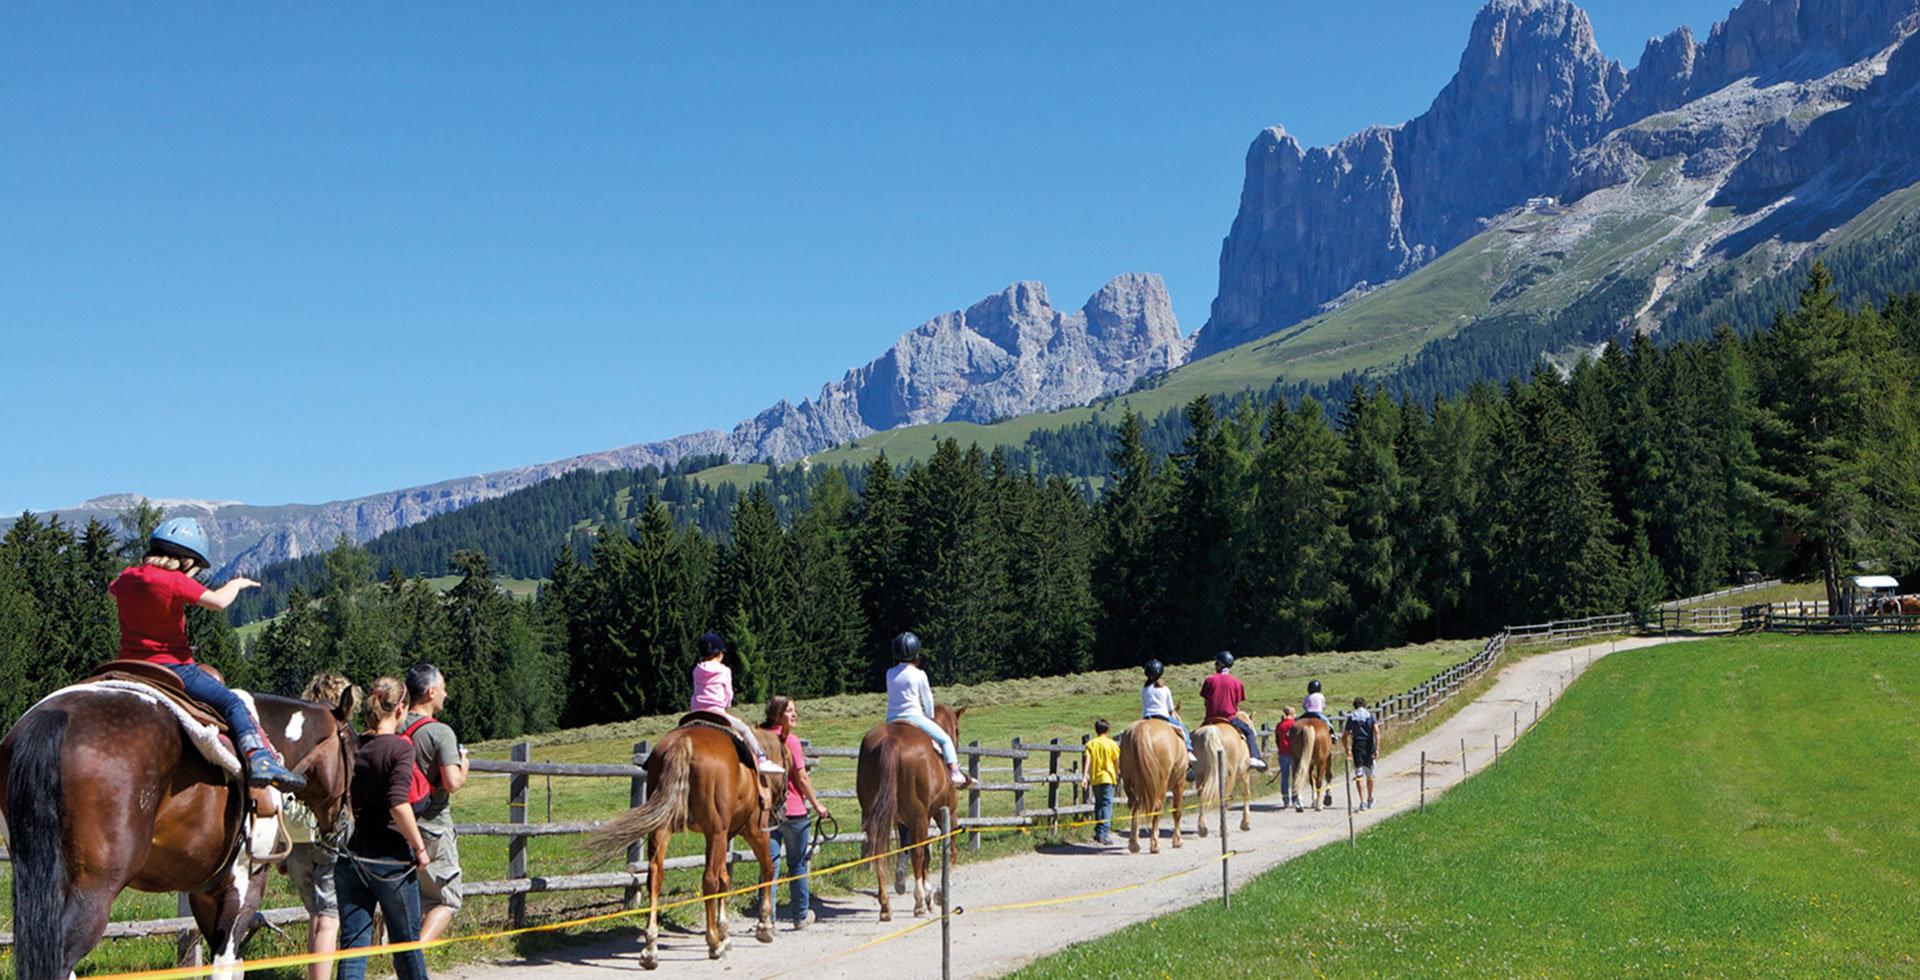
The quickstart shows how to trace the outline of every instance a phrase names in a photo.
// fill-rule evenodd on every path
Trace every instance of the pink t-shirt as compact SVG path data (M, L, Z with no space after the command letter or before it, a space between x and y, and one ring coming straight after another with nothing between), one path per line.
M731 705L734 695L730 670L720 658L696 664L693 669L693 688L690 711L712 711L725 712Z
M1303 713L1312 712L1324 717L1326 703L1324 694L1320 692L1314 692L1307 695L1303 702Z
M790 732L786 737L786 748L791 758L786 793L786 815L790 818L806 816L806 803L796 788L792 772L805 772L806 762L800 741L796 735Z
M110 585L108 590L116 601L121 638L119 655L125 659L137 659L165 665L193 664L193 650L186 635L185 610L209 591L205 586L186 574L142 563L125 569Z

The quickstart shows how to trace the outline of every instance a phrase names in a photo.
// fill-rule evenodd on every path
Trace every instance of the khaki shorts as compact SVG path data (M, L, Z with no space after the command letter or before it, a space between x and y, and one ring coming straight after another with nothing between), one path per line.
M338 918L339 912L334 882L336 856L334 852L317 844L294 844L285 862L286 870L296 892L310 916L326 916Z
M461 872L457 844L457 836L450 830L438 833L423 826L420 829L428 850L429 862L426 873L418 876L422 914L438 906L457 911L463 905Z

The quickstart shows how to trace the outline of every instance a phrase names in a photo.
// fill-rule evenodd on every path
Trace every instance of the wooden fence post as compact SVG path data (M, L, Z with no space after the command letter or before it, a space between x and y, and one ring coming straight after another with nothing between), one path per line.
M1016 787L1013 791L1015 816L1023 816L1025 812L1025 788L1019 788L1024 786L1024 759L1017 755L1012 760L1012 772L1013 782ZM1011 742L1011 748L1016 753L1022 752L1023 744L1019 736L1014 736Z
M980 793L979 786L980 755L975 753L970 756L968 767L970 783L968 803L968 818L977 819L980 815ZM968 846L970 851L978 851L980 847L980 833L977 829L970 832ZM980 743L975 739L969 742L969 748L978 748Z
M520 772L509 775L508 823L526 825L529 781L527 774ZM526 851L529 838L525 835L509 836L508 853L508 878L516 881L525 880L528 876ZM523 928L525 923L526 892L515 892L509 898L509 918L513 928ZM510 761L525 763L530 760L530 744L522 740L511 747Z
M630 807L637 808L645 804L647 797L646 775L642 773L634 776L630 782ZM643 844L637 841L627 847L627 870L631 871L641 862ZM641 890L637 884L630 884L624 889L623 908L636 908ZM643 765L648 753L648 741L642 740L634 744L632 760L636 766Z
M200 933L197 928L191 926L176 936L176 967L204 967L204 956ZM184 918L192 915L186 892L177 893L177 914Z
M1049 778L1048 789L1049 833L1057 832L1059 817L1058 780L1060 755L1059 738L1055 737L1050 743L1048 774Z

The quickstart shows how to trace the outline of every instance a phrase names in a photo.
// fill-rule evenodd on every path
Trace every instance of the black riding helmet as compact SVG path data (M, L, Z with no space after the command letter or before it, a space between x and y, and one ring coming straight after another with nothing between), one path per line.
M702 658L709 658L718 653L726 653L726 646L723 638L716 633L708 632L699 637L698 645Z
M1149 683L1159 679L1164 673L1164 666L1161 661L1154 659L1146 662L1143 666L1146 682Z
M1222 650L1216 654L1214 661L1217 667L1231 667L1234 661L1234 657L1230 652Z
M1318 679L1309 680L1308 689L1307 687L1308 693L1317 693L1321 691L1321 683Z
M896 635L892 642L892 649L894 657L897 662L906 663L911 662L918 658L921 652L921 645L917 636L909 630Z

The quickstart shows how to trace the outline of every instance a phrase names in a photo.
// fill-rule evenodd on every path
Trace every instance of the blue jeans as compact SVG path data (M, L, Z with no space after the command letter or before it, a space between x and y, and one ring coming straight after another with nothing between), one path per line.
M1099 843L1111 843L1111 829L1110 825L1115 787L1110 782L1091 786L1095 821L1094 836Z
M1230 721L1234 728L1242 735L1248 746L1250 758L1257 761L1263 761L1257 734L1250 724L1240 717L1236 716Z
M341 855L334 873L340 920L338 946L341 951L369 946L376 906L384 916L389 944L418 940L421 925L419 892L416 870L408 859L360 858L367 863L363 869L352 855ZM427 980L423 951L415 950L393 955L394 967L400 980ZM336 980L363 980L366 974L366 956L339 959L336 970Z
M958 763L957 753L952 739L935 723L923 715L914 714L888 718L888 722L901 721L911 724L928 734L939 748L949 767L957 767Z
M1294 766L1294 761L1290 753L1284 752L1277 752L1283 802L1293 798L1292 781Z
M786 817L774 828L771 837L771 855L776 862L785 854L785 876L795 878L789 885L793 921L797 923L803 920L810 906L808 845L812 819L810 816Z
M215 709L227 720L236 744L247 734L258 735L257 727L243 700L229 688L212 677L195 664L167 665L181 680L189 696Z

